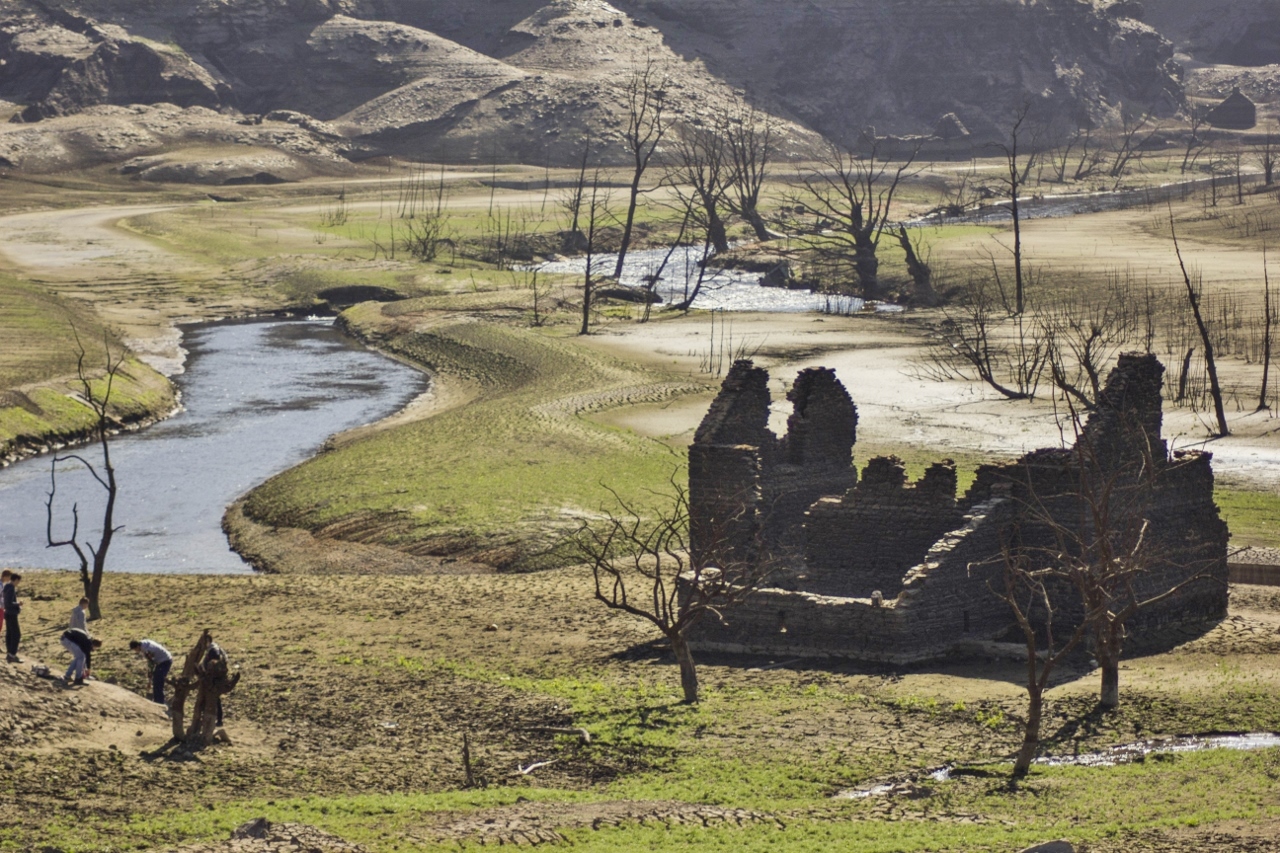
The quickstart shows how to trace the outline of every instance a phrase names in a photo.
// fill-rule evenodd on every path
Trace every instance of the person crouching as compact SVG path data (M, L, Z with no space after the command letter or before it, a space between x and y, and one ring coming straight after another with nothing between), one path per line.
M101 648L103 641L90 637L86 631L76 628L72 628L65 631L61 637L61 645L72 654L72 661L63 678L64 682L79 685L83 684L91 669L91 655L94 650Z

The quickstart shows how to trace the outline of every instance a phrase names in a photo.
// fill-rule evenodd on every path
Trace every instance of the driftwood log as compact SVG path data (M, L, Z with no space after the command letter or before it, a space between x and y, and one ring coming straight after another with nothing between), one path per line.
M218 705L221 697L233 691L239 680L240 673L230 674L225 654L211 660L206 659L213 642L210 632L206 629L187 655L181 674L169 680L174 688L171 712L173 740L184 742L191 746L207 746L213 741L218 718ZM194 688L195 695L190 724L184 729L187 699Z

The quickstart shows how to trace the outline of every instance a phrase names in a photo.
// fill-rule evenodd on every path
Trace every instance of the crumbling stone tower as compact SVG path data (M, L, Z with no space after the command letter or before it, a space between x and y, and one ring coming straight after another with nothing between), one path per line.
M801 549L803 540L802 520L809 506L822 495L844 492L855 484L857 475L851 464L857 424L856 406L831 369L815 368L801 372L787 395L793 406L786 435L780 440L768 427L772 399L768 389L768 372L745 359L735 362L697 431L689 451L692 542L695 560L753 559L763 548L774 554Z

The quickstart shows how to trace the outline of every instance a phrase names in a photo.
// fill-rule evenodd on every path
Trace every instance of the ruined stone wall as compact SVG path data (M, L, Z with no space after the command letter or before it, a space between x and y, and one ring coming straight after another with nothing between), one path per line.
M1226 617L1228 605L1228 579L1227 552L1229 532L1213 499L1214 481L1210 453L1187 452L1177 454L1159 474L1147 514L1150 523L1151 551L1154 560L1149 572L1138 577L1136 584L1138 596L1147 598L1161 593L1187 578L1197 575L1204 576L1170 598L1140 612L1130 626L1139 629L1169 623L1206 621Z
M997 552L1000 532L1010 517L1012 502L998 499L977 506L963 521L963 525L940 539L919 565L908 571L908 580L901 593L878 606L868 597L826 596L807 591L762 590L746 602L726 611L723 623L708 618L693 628L692 643L696 649L812 657L840 657L891 664L905 664L940 657L965 639L991 639L1005 632L1012 622L1007 609L986 584L991 573L1000 569L983 559L994 547Z
M775 554L798 554L803 544L803 518L810 505L823 495L844 493L856 483L856 470L851 466L852 446L856 436L856 407L831 370L820 368L800 372L787 397L794 404L787 434L780 442L768 428L771 401L767 372L745 359L734 363L716 398L696 432L690 451L690 492L695 557L718 548L740 555L750 548ZM750 518L752 524L737 524Z
M1119 544L1140 542L1145 564L1133 580L1139 601L1163 594L1189 578L1197 578L1170 597L1143 609L1129 624L1131 632L1176 622L1207 622L1227 614L1227 530L1214 503L1210 454L1180 453L1170 459L1160 438L1162 366L1152 356L1125 354L1108 377L1106 388L1073 448L1037 450L1010 464L981 466L967 494L957 502L955 468L949 463L935 464L918 483L908 485L901 462L891 457L871 460L859 481L848 461L857 413L831 371L806 371L791 390L796 409L784 440L769 444L767 378L748 363L740 363L709 414L691 451L691 495L697 512L721 515L743 507L756 526L744 525L733 536L803 544L804 560L795 559L776 586L725 612L723 623L708 619L695 628L691 641L699 648L803 656L837 656L899 665L942 656L964 639L994 639L1013 627L1012 615L996 593L1003 583L1003 546L1013 545L1034 565L1048 565L1064 552L1094 558L1099 531L1114 533ZM1060 625L1084 617L1078 594L1064 579L1052 592ZM764 444L720 445L711 441L750 435ZM804 525L802 500L812 499Z
M959 525L961 515L956 506L956 476L954 464L948 461L931 466L919 483L907 484L903 463L895 457L871 459L857 485L842 497L823 498L811 506L805 526L805 589L825 595L866 596L879 589L886 598L897 596L907 570L922 560L926 552L943 534Z
M749 445L695 445L689 450L689 497L692 557L700 565L722 564L726 561L747 561L757 557L760 528L760 507L762 502L759 452L757 447Z

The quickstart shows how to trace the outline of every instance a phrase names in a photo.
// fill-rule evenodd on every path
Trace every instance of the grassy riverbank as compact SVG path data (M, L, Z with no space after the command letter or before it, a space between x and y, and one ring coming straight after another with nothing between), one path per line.
M141 691L146 675L125 641L146 634L180 651L208 626L239 666L243 681L226 703L232 745L210 748L196 762L147 757L168 731L164 717L125 714L99 686L68 694L13 668L0 672L0 762L0 849L125 850L219 839L253 816L307 822L378 852L449 849L539 828L556 832L585 850L694 849L905 851L1004 851L1056 836L1090 844L1090 850L1191 849L1200 833L1245 838L1280 827L1280 750L1175 755L1117 768L1037 768L1025 785L1010 790L1004 779L1022 705L1018 664L974 659L889 673L831 662L816 664L706 655L700 663L706 698L699 708L680 705L676 669L643 624L591 603L588 576L570 569L524 575L267 577L111 576L105 588L105 619L93 627L108 645L95 659L99 676ZM1280 730L1280 680L1270 662L1279 651L1280 591L1242 586L1232 592L1232 616L1204 637L1128 660L1122 669L1123 706L1109 715L1091 711L1097 677L1081 659L1063 671L1050 695L1045 750L1062 754L1190 731ZM51 631L79 593L70 574L31 573L26 582L27 656L60 667L63 656ZM918 773L944 762L974 769L950 782L923 781L890 798L832 799L834 791ZM480 790L462 790L461 740L468 731ZM545 729L581 726L592 734L590 745Z
M53 295L37 285L0 274L0 374L0 459L28 452L53 442L66 443L86 435L96 422L92 411L79 398L82 388L76 376L77 356L83 346L85 368L96 393L103 393L107 345L117 354L122 346L90 310ZM174 390L166 378L136 358L127 358L111 390L111 414L122 423L139 423L162 417L175 407Z
M411 553L444 555L465 552L469 557L505 569L531 569L550 559L559 536L612 500L609 489L648 505L682 468L684 460L663 443L592 421L591 414L611 407L664 402L707 390L707 384L610 358L583 347L561 327L540 329L443 313L433 317L425 304L367 305L346 315L349 328L380 347L433 372L442 394L466 397L465 402L413 422L364 435L276 477L252 492L245 504L246 515L263 524L301 528L344 539L379 542ZM400 331L400 321L416 315L411 331Z

